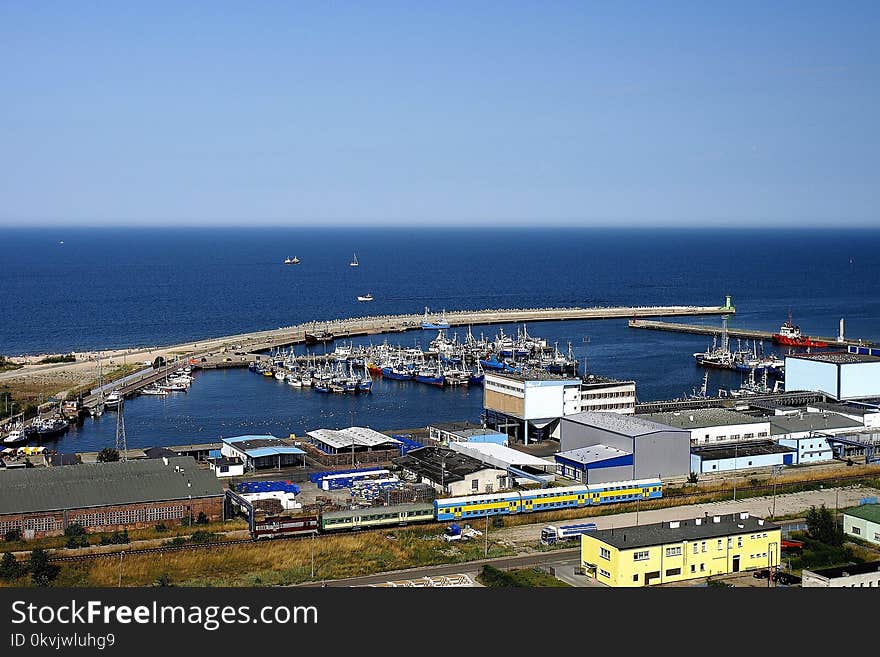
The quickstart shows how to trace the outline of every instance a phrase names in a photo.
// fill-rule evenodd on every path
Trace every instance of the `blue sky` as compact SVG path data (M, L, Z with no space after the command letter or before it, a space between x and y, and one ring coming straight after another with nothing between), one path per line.
M735 226L794 225L875 225L877 220L880 41L880 2L743 2L561 2L327 3L215 2L1 2L0 17L0 225L69 224L317 224L680 225Z

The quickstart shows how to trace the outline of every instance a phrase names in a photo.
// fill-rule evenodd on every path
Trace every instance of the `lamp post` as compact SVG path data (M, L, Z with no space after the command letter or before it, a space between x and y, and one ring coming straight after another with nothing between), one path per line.
M738 445L738 440L735 444L734 472L733 500L735 503L736 499L737 474Z

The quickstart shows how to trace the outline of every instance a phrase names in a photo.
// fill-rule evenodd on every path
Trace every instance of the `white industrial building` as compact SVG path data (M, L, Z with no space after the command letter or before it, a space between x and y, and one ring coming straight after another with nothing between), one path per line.
M495 492L509 488L511 484L511 478L506 469L494 467L465 454L446 448L428 446L411 450L404 456L393 459L393 463L401 468L404 474L403 478L430 485L442 495L461 496Z
M817 588L880 588L880 561L871 562L813 570L803 569L801 587Z
M692 447L690 460L692 472L700 474L761 468L774 466L793 465L795 461L794 449L769 440L740 443L698 446Z
M538 482L545 484L553 483L555 476L552 472L556 465L552 462L499 444L488 442L451 441L448 446L452 450L471 457L488 465L498 468L507 470L517 484L527 484Z
M849 351L791 355L785 357L785 382L786 390L801 390L822 392L836 400L866 399L880 397L880 357L873 355Z
M700 409L644 414L637 416L659 423L689 431L691 445L705 445L719 443L765 439L770 435L770 420L766 417L758 417L723 408L706 408Z
M561 376L537 370L526 375L503 372L486 372L484 379L484 406L488 426L508 434L512 439L528 444L530 440L540 441L550 437L559 438L559 419L585 411L604 411L623 414L633 414L635 405L635 381L621 381L592 374L584 378Z

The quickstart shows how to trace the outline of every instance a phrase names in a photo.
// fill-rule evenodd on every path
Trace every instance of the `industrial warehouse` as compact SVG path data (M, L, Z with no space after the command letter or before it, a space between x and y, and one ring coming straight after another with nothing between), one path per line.
M166 457L105 463L83 464L64 467L18 469L4 474L0 499L0 533L18 529L26 540L62 534L68 525L78 523L90 531L111 531L151 526L159 522L172 525L203 513L209 520L223 520L224 489L209 471L198 467L191 457Z

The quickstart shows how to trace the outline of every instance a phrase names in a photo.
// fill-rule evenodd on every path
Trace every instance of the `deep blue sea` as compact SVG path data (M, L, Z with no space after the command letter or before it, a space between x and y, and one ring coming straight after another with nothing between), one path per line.
M3 302L0 317L0 353L8 355L166 344L360 314L421 313L426 305L438 310L514 307L677 304L718 305L731 293L737 312L730 325L775 330L791 312L806 334L836 335L839 318L845 317L847 336L880 339L880 231L853 230L489 229L386 229L242 228L162 229L55 228L49 229L0 229L0 279ZM410 383L378 382L371 397L328 396L287 386L243 370L201 373L188 393L128 400L125 415L129 447L213 441L222 436L268 431L281 436L310 429L360 424L382 429L422 426L432 421L479 418L482 390L439 390ZM670 398L688 393L703 379L690 354L707 346L705 337L629 329L624 320L530 323L528 332L565 345L569 340L592 372L636 380L639 400ZM115 415L109 413L72 431L55 446L61 451L90 451L114 442ZM737 373L711 372L709 389L740 385ZM437 332L413 332L389 336L390 341L427 344ZM357 295L373 293L373 303L358 303ZM287 256L299 256L301 265L284 266ZM717 316L684 320L719 324ZM475 333L495 334L496 327L475 327ZM347 266L355 252L361 266Z

